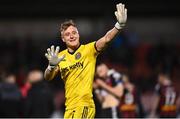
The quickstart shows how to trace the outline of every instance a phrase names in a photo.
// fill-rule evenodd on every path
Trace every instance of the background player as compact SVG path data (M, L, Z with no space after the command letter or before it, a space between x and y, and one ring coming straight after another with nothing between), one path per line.
M121 118L136 118L141 117L141 119L144 115L143 108L142 106L140 97L141 97L140 93L137 87L129 80L129 76L127 74L123 74L122 79L123 80L124 92L120 102L119 108L121 116Z
M158 114L157 115L160 117L170 118L174 118L177 117L177 104L179 100L179 96L178 92L174 86L171 80L170 79L169 75L166 73L159 73L158 78L158 83L155 88L156 94L157 94L157 98L154 101L154 106L152 111L152 115Z
M98 64L96 72L97 76L94 82L94 85L95 93L97 97L101 103L102 107L101 117L104 118L120 118L118 107L119 105L120 99L123 94L123 85L121 79L121 74L113 69L109 69L107 65L103 63L99 65Z

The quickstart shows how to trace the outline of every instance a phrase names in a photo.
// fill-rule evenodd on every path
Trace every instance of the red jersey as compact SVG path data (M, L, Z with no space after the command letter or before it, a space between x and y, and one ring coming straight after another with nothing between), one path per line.
M120 114L122 118L133 118L137 117L137 107L138 109L137 104L136 90L134 87L132 92L130 92L126 89L125 88L124 93L121 99L120 105L119 110L120 108Z
M158 112L160 117L176 117L177 109L176 103L178 95L177 91L174 86L170 84L171 85L162 86L164 85L158 85L156 86L156 90L158 94L160 97L160 98L157 111Z

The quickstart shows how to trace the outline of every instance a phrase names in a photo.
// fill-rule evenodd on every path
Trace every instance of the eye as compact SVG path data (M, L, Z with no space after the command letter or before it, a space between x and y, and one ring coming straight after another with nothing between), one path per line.
M63 35L68 36L70 35L70 33L66 33Z
M76 31L72 31L72 35L73 33L74 35L78 33Z

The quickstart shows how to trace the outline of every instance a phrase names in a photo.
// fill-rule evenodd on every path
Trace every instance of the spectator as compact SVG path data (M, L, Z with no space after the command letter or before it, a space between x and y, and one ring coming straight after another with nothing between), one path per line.
M21 117L22 105L22 99L20 91L18 88L18 86L16 84L16 76L13 74L8 74L2 81L2 83L0 85L0 117L2 118L6 118L4 117L10 118L14 117L16 118Z
M28 75L27 77L30 82L32 86L28 93L26 100L25 98L24 107L24 116L29 118L47 118L51 117L52 112L53 114L54 109L54 105L53 96L51 91L47 84L43 79L43 75L42 71L38 70L31 70Z

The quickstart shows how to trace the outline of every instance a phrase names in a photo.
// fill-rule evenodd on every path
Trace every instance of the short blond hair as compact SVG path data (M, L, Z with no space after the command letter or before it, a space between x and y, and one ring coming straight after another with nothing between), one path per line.
M73 26L76 27L76 25L74 21L72 20L68 20L64 22L60 25L60 32L62 36L62 32L66 30L69 26Z

